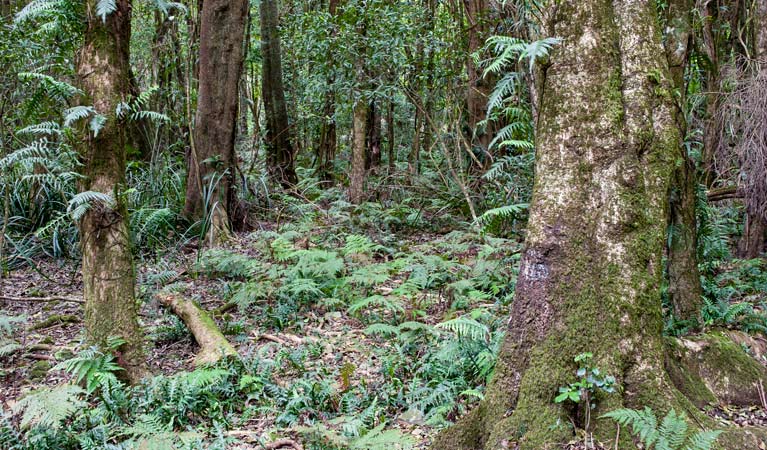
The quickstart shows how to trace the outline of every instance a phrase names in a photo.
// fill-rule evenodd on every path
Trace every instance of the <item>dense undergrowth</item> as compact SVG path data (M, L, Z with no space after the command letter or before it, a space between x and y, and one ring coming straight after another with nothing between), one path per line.
M356 207L341 200L316 199L315 205L284 197L275 215L294 219L280 225L277 220L259 223L266 229L241 235L228 246L189 254L191 265L183 276L167 267L168 258L162 258L143 274L141 291L146 310L159 286L196 298L200 280L224 304L237 305L219 317L222 329L239 348L243 358L210 368L154 377L135 387L124 386L112 357L89 349L56 367L71 371L74 383L34 391L5 413L1 446L21 449L132 448L141 441L165 449L171 441L183 448L221 448L242 438L227 430L252 429L252 420L269 423L257 427L257 439L299 434L310 448L383 448L396 443L406 449L419 441L398 428L422 427L424 434L450 423L483 396L483 388L492 371L513 291L519 242L481 235L465 224L463 232L450 216L426 219L428 213L400 204L388 209L371 203ZM175 316L157 311L157 326L147 330L158 348L190 337L183 324ZM302 337L296 341L260 343L258 336L271 333ZM458 228L450 233L434 233L448 227Z

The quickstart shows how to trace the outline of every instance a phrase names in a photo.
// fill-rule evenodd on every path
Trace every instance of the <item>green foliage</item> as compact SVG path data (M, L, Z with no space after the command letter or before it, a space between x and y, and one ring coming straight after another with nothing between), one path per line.
M718 430L712 431L707 430L691 433L684 413L676 413L672 408L659 425L654 412L647 406L644 410L622 409L614 410L600 417L605 418L610 418L623 426L631 426L632 432L648 449L661 450L709 450L722 432Z
M615 378L610 375L604 375L600 369L591 364L592 353L587 352L577 355L573 360L581 366L575 371L579 381L570 383L566 386L561 386L558 391L558 395L554 398L555 403L571 402L576 404L582 404L583 420L582 424L587 436L590 431L590 426L591 412L596 406L596 402L598 394L609 394L615 392Z
M28 429L32 427L49 427L55 430L61 428L66 420L79 410L85 407L86 403L82 400L83 390L77 386L69 384L65 384L51 389L43 388L27 395L16 403L12 409L15 414L23 413L20 425L22 429Z
M110 353L103 353L96 347L90 347L72 358L58 364L55 368L65 370L73 376L75 383L84 385L87 394L91 394L105 383L112 382L116 382L115 374L123 369L115 362L114 356ZM108 346L108 350L113 350L126 342L121 339L111 339ZM106 377L110 380L105 381Z

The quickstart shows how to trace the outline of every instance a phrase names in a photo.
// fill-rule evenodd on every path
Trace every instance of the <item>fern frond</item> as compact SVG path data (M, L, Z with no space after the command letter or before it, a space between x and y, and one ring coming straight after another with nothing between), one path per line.
M12 410L17 414L22 413L21 427L25 429L38 425L57 429L61 427L64 421L77 411L85 407L86 403L79 398L84 394L83 388L68 383L54 388L46 388L38 390L26 396L13 406Z

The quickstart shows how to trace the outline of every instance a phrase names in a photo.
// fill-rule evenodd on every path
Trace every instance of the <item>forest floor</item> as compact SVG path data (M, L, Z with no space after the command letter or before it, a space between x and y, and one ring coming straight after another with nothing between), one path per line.
M153 297L161 288L177 291L214 314L215 321L242 357L270 362L267 384L280 389L279 400L253 394L230 424L229 441L244 444L289 437L311 448L325 448L321 441L366 446L360 439L345 433L354 417L369 415L370 424L351 424L368 431L385 420L387 430L400 430L392 439L425 448L434 432L478 399L491 368L513 287L515 263L521 245L513 241L484 239L471 232L372 234L336 233L331 227L308 230L289 227L277 233L268 225L258 232L238 234L222 248L200 252L192 248L176 251L157 260L138 262L138 294L142 300L139 320L148 337L147 358L152 374L169 376L192 371L197 345L182 323ZM0 300L4 314L22 319L10 337L21 346L2 359L0 405L7 411L26 393L43 386L56 386L71 378L58 364L85 348L82 311L82 282L78 265L43 259L0 280L0 294L17 300ZM463 365L454 362L465 355L480 359ZM388 438L379 431L372 439Z
M138 262L138 294L141 300L140 321L147 336L147 359L152 373L170 378L197 370L192 363L198 347L182 322L159 304L154 295L163 289L178 292L208 310L246 363L231 392L218 399L231 405L225 417L227 448L244 449L282 439L295 448L375 448L402 443L425 449L434 434L482 398L485 382L492 371L514 289L520 241L482 236L470 230L445 232L402 230L391 232L359 224L353 227L318 226L316 217L312 222L284 225L260 224L260 231L237 234L223 247L201 252L191 247L174 250L155 260ZM83 350L82 283L77 264L39 259L33 267L19 268L0 281L0 295L38 301L0 300L3 314L22 319L10 337L19 347L3 357L0 375L0 406L7 411L26 393L42 386L56 386L72 378L57 365ZM767 425L767 413L760 408L734 410L723 407L709 412L728 424ZM204 410L185 413L185 429L213 436L213 427ZM578 449L580 444L572 442L563 448Z

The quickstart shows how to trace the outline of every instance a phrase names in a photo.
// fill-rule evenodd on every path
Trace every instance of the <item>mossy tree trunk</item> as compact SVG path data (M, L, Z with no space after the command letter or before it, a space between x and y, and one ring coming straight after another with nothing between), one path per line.
M185 212L187 218L209 220L209 237L212 243L218 242L228 234L231 209L235 204L235 193L233 188L236 166L234 147L235 143L239 97L239 82L242 70L244 51L243 43L249 2L245 0L204 0L201 13L197 110L195 115L194 142L188 167Z
M289 121L282 77L282 65L278 25L279 21L278 0L264 0L260 6L262 66L262 93L267 127L266 134L266 146L267 168L272 181L288 189L297 183L297 177L294 165L294 150L291 140L291 131Z
M582 352L593 352L596 366L615 377L622 390L599 399L593 418L613 408L650 406L658 411L690 406L674 388L663 368L662 317L660 294L669 187L681 143L668 65L663 50L655 2L648 0L569 0L544 3L540 25L541 35L564 38L545 66L539 68L540 107L537 119L535 183L526 240L511 316L493 380L481 405L435 441L433 449L491 449L512 448L515 441L521 450L553 449L573 438L567 426L571 409L553 401L559 387L573 381L577 367L572 358ZM614 425L598 420L593 433L604 442L614 437ZM633 448L629 439L620 448Z
M679 146L670 195L669 223L667 245L667 269L669 285L668 292L674 315L678 320L686 320L693 324L698 323L702 302L702 290L697 258L697 228L696 205L697 173L695 164L688 154L685 146ZM673 0L668 3L663 20L664 42L670 77L678 94L679 107L676 115L681 135L685 135L687 127L682 108L685 101L686 86L684 76L688 61L692 33L690 17L692 6L688 0Z
M88 131L81 145L81 152L84 165L82 191L95 191L109 195L114 199L114 204L94 203L78 224L81 238L85 325L87 337L90 342L104 347L109 337L119 337L126 341L117 351L118 361L129 381L136 382L146 374L146 368L141 333L137 318L137 306L134 293L135 277L126 209L123 198L126 157L126 118L117 116L118 105L129 100L130 87L129 72L129 41L131 34L131 0L116 0L116 9L103 19L96 12L97 0L88 0L85 5L86 27L83 44L77 59L77 72L79 85L84 93L83 104L92 106L104 119L103 125L96 135Z

